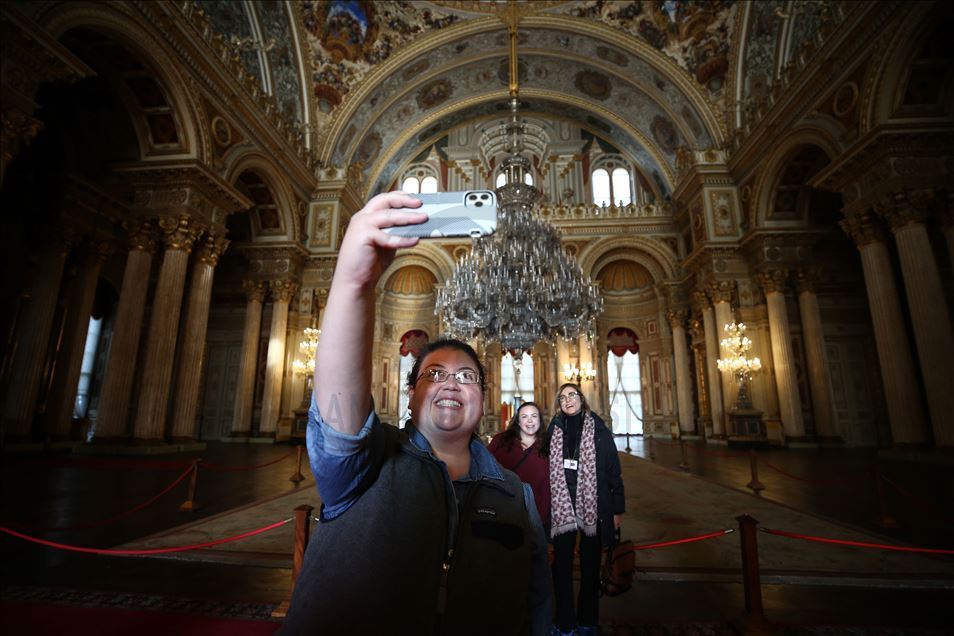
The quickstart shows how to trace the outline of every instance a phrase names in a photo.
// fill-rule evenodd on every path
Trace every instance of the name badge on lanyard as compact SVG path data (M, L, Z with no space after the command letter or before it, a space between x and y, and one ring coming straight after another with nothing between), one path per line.
M578 460L572 459L564 459L563 465L565 469L572 470L578 470Z

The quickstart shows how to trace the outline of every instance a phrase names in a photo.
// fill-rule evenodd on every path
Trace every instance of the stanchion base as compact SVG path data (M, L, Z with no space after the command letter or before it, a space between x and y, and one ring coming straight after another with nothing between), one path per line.
M765 490L765 486L760 482L754 482L750 481L746 486L748 488L752 490L757 493L763 490Z
M296 483L298 483L304 480L305 478L300 472L293 475L289 478L289 481Z
M290 606L290 600L283 600L281 604L272 611L270 615L273 618L279 618L283 619L287 616L288 610Z
M179 510L187 512L193 512L201 508L201 505L195 502L191 501L187 501L179 506Z

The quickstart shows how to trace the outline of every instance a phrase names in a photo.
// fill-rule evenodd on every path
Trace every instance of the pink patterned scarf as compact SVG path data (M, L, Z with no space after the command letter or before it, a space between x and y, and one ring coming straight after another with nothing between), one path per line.
M597 528L597 490L595 436L595 422L590 412L586 410L581 431L576 500L577 507L575 511L567 487L563 463L563 430L555 425L551 435L550 460L549 464L551 493L551 537L582 529L586 536L595 536Z

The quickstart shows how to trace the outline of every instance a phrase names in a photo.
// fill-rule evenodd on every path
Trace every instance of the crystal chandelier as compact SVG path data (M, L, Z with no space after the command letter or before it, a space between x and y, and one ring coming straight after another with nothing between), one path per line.
M524 147L524 127L518 116L519 105L516 66L516 22L510 24L510 120L501 133L507 136L505 148L507 155L500 163L507 182L496 190L498 201L498 225L494 235L475 239L471 252L459 260L454 273L439 290L437 300L438 312L448 333L462 339L501 343L502 349L513 351L516 357L540 341L555 342L557 337L569 339L585 334L591 338L595 335L596 318L602 312L602 299L596 286L583 273L578 263L564 252L558 231L534 212L534 205L540 197L540 190L525 182L532 162L520 154Z
M734 323L723 325L727 337L720 341L720 345L727 356L717 359L717 366L720 371L731 373L735 378L739 388L736 401L733 409L738 411L752 408L751 400L747 389L747 385L753 374L761 369L761 363L758 357L748 358L747 354L752 346L752 341L745 335L746 325L742 323Z

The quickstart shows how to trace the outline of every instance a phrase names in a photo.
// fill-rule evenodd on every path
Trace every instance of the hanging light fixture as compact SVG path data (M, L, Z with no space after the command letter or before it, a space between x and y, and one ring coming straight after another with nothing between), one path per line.
M507 156L501 161L501 171L506 175L506 183L496 190L498 201L498 225L494 235L475 239L471 252L459 260L453 274L439 290L437 300L438 312L448 333L459 338L498 342L517 357L540 341L555 342L558 337L569 339L585 334L591 338L595 335L596 318L602 312L602 299L597 287L583 273L578 263L563 250L558 231L539 216L534 207L541 195L538 189L527 183L531 162L523 156L525 128L519 117L518 81L516 43L516 15L508 22L510 39L510 119L498 134L506 135L505 149Z

